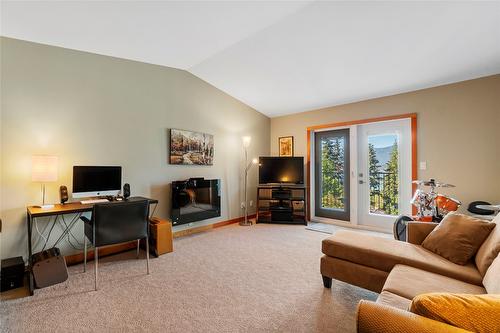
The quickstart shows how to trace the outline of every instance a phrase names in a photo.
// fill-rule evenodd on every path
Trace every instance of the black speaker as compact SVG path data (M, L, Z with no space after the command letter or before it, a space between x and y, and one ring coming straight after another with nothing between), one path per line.
M63 204L68 201L68 194L67 187L63 185L61 185L60 188L60 200L61 204Z
M23 286L24 282L24 273L25 267L23 259L19 255L19 257L10 258L1 260L1 286L0 291L5 291Z
M130 185L127 183L125 183L123 187L123 195L124 199L128 199L126 198L130 197Z

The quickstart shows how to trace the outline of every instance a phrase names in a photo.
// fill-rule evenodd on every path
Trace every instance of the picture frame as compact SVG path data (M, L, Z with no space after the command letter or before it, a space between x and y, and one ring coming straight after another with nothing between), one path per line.
M211 134L186 130L174 129L170 129L170 143L169 160L170 164L183 165L202 165L209 166L213 165L214 153L214 136Z
M292 136L287 136L283 137L279 137L278 139L279 147L279 156L282 157L293 157L294 155L294 137Z

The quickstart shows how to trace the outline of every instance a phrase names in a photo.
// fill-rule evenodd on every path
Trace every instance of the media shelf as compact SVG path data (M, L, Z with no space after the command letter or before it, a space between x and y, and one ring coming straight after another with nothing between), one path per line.
M257 212L256 223L263 223L301 224L307 225L306 212L307 207L306 192L306 187L302 186L292 186L288 185L284 186L274 185L262 185L257 187Z

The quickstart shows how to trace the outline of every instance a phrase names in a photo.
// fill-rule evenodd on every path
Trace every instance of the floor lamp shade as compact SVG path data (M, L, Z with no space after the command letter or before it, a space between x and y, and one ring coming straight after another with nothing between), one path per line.
M32 157L32 181L37 182L52 182L57 181L58 175L58 156L50 156L38 155Z

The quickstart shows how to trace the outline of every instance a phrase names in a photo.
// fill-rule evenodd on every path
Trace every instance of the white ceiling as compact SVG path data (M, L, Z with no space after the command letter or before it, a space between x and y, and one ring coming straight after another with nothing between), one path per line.
M185 69L270 117L408 91L500 73L500 2L288 2L284 1L268 2L226 2L66 1L1 1L1 35L30 41Z

